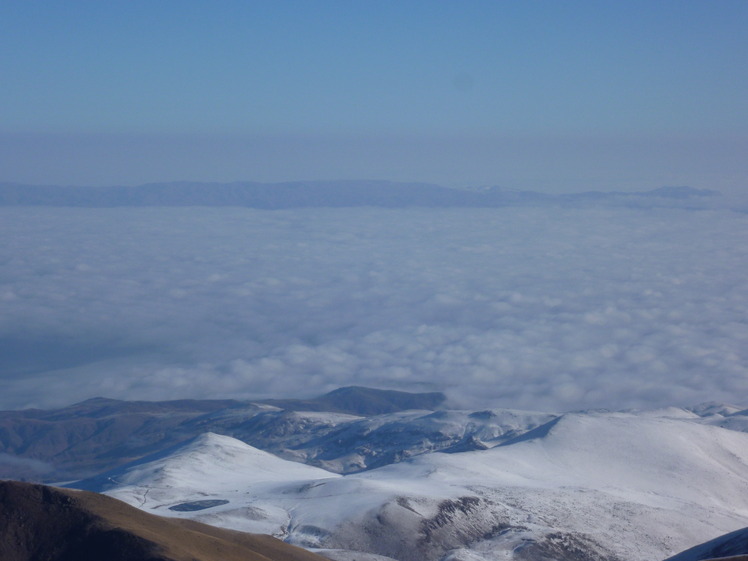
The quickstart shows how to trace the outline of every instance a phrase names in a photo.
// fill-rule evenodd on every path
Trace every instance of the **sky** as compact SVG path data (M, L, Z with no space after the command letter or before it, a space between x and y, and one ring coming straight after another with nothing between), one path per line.
M0 408L60 406L94 396L141 399L308 396L352 384L408 390L445 391L455 406L554 410L689 405L709 400L747 402L748 230L743 206L721 202L706 209L548 206L484 209L304 209L267 212L244 208L0 208ZM208 182L367 179L432 183L456 187L494 186L550 192L635 191L682 185L748 198L748 3L741 1L574 1L374 2L26 1L0 2L0 183L107 186L183 180Z
M111 1L34 2L7 0L0 5L0 108L0 181L40 184L115 185L180 180L215 181L274 181L332 179L378 179L427 182L460 187L489 185L554 192L597 190L643 190L668 185L687 185L736 193L745 191L748 172L748 72L748 4L742 1L460 2L383 2Z

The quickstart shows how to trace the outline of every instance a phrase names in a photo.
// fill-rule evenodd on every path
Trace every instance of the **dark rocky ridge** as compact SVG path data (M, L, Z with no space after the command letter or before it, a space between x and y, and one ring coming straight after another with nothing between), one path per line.
M94 493L75 491L12 481L1 481L0 486L0 558L4 561L281 561L319 561L324 558L270 537L219 529L192 521L164 518L148 514L115 499Z
M699 545L693 547L667 559L666 561L748 561L748 527L729 533Z

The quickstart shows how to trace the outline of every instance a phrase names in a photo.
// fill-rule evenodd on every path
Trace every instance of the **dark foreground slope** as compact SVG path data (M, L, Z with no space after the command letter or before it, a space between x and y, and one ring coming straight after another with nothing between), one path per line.
M271 537L224 530L187 520L168 519L148 514L115 499L94 493L70 490L12 481L0 481L0 560L5 561L273 561L319 561L324 559L303 549L291 546Z
M748 561L748 527L729 533L689 549L667 559L666 561L719 561L723 560L736 561Z

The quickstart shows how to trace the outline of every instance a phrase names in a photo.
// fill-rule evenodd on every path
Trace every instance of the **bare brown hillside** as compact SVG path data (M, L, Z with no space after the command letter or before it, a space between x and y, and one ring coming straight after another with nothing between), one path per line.
M0 481L0 560L5 561L165 561L320 561L325 559L305 550L291 546L269 536L254 535L216 528L191 521L163 518L145 513L120 501L99 494L12 481Z

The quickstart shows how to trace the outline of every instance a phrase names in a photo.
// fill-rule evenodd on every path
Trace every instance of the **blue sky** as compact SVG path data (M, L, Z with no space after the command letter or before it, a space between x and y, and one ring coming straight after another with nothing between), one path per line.
M736 192L746 187L748 142L748 34L748 4L742 1L690 2L230 2L49 2L5 1L0 8L0 107L0 181L108 185L184 179L225 181L365 178L433 182L458 186L483 184L550 191L642 189L677 183Z

